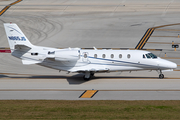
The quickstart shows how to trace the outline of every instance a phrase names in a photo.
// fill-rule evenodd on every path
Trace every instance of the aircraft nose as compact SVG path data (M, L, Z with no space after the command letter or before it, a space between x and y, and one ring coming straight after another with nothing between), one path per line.
M177 68L177 64L173 62L166 60L161 59L161 61L159 61L159 67L163 67L167 69L173 69Z
M177 68L177 64L173 62L170 62L168 66L173 69Z

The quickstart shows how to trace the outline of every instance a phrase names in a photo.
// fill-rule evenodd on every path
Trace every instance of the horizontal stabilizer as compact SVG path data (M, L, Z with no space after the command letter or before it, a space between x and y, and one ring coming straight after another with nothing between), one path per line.
M16 46L15 44L15 49L23 49L30 50L32 48L25 45L17 44Z

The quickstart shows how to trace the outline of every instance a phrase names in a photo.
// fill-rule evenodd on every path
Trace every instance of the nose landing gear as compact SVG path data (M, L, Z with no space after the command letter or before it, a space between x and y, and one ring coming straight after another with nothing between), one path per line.
M159 76L160 79L163 79L164 77L163 73L162 75L161 73Z
M160 72L159 77L161 79L165 78L164 77L164 73L163 75L161 70L159 70L159 74Z

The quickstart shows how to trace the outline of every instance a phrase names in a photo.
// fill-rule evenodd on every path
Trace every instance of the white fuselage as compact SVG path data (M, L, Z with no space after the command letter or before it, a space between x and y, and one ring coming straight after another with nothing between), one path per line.
M147 51L135 50L84 50L77 48L73 49L56 49L52 55L51 53L52 58L47 56L49 55L44 53L48 53L47 51L42 53L45 57L43 58L47 58L49 59L45 59L41 62L39 64L43 66L50 67L55 69L67 71L72 72L80 72L89 71L100 72L109 71L107 72L116 71L126 71L147 70L158 70L173 69L177 67L178 66L174 63L160 58L159 57L155 58L148 58L147 59L146 54L151 53ZM39 59L37 54L36 58ZM145 58L142 58L144 54ZM42 56L40 56L41 58L42 60Z

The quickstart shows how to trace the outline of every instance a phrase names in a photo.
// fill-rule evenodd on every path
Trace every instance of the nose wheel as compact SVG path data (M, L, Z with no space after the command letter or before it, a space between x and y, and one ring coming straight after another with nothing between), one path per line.
M161 70L159 70L159 74L160 72L159 77L161 79L165 78L164 77L164 73L163 75Z
M161 73L159 76L160 79L163 79L164 77L163 73L162 75Z

